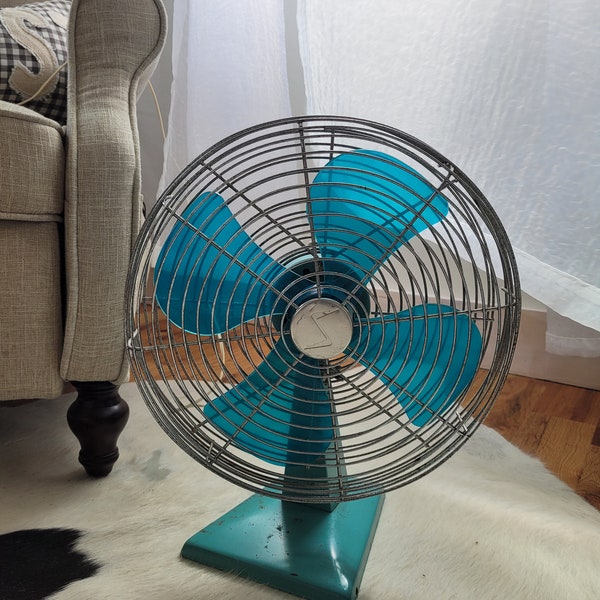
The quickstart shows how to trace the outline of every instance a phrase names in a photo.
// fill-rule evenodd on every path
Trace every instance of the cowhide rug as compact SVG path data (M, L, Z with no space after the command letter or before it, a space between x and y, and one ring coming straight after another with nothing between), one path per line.
M131 417L120 443L121 457L112 474L104 480L87 479L76 461L77 445L66 424L65 412L73 397L0 409L0 598L4 600L32 600L49 597L64 600L118 599L123 600L262 600L293 598L283 593L179 558L183 541L247 497L248 493L218 478L187 457L156 425L131 383L121 390L131 407ZM359 595L360 600L476 599L591 600L600 597L600 514L547 471L541 463L517 450L492 430L482 426L464 448L435 472L387 496Z

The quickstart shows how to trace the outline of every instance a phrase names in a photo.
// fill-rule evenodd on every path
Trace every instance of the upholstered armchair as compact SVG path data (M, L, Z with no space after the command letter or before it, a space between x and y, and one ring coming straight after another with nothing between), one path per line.
M42 22L27 15L40 4L0 0L0 24L26 49L31 50L39 65L21 64L16 74L6 55L0 55L0 85L18 96L0 102L0 401L18 405L22 400L56 398L71 384L79 393L68 411L68 422L81 444L79 460L92 476L108 475L118 457L117 440L126 423L129 410L117 391L129 375L124 336L123 313L126 275L131 251L141 219L140 160L135 104L165 44L166 16L161 0L74 0L61 17L60 2L41 11ZM65 28L68 51L65 60L51 51L53 37L38 41L45 26ZM49 83L39 96L23 105L18 104L47 79ZM66 114L59 108L61 77L65 86ZM6 6L25 5L6 13Z

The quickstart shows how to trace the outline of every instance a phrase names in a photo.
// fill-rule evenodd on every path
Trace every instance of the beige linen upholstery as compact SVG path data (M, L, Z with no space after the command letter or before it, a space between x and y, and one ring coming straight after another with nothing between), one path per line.
M0 101L0 355L0 400L55 397L61 394L65 381L124 381L128 373L123 330L124 285L132 247L140 222L140 159L135 107L137 96L152 70L164 43L166 28L165 10L160 0L73 0L69 25L69 64L68 115L66 131L56 123L28 109ZM0 8L28 2L0 0Z
M64 198L64 169L65 157L62 128L55 122L27 109L4 102L0 102L0 191L0 219L36 221L62 221Z
M0 399L7 400L26 398L51 398L61 394L64 385L58 369L62 346L60 247L57 223L18 221L0 221L0 279L2 286L0 345L1 378ZM7 323L3 315L11 315Z
M92 381L99 380L122 381L128 376L123 325L124 287L132 245L139 227L141 210L140 159L135 107L140 80L144 82L158 57L164 41L164 10L161 4L144 0L75 0L72 5L69 34L70 76L68 94L68 146L65 211L65 239L67 282L67 313L61 375L68 380Z
M61 288L62 267L60 233L64 200L64 179L65 157L62 128L56 123L30 110L0 101L0 283L0 400L41 397L46 399L60 395L64 386L59 370L63 339Z

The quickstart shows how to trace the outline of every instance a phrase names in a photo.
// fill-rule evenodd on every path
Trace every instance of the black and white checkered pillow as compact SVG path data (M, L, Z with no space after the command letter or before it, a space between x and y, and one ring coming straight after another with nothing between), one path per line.
M0 9L0 100L16 103L20 103L26 100L48 80L58 67L67 61L67 32L65 27L71 4L70 0L45 0L16 7ZM66 124L67 98L67 66L65 65L49 86L43 90L42 94L24 105L60 123ZM19 71L19 79L12 76L16 66ZM26 84L20 88L17 80Z

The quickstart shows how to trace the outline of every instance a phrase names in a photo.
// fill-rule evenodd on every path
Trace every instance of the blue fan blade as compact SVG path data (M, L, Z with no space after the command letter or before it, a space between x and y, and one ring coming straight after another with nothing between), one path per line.
M310 194L310 215L322 257L343 259L353 265L363 267L367 275L372 275L375 265L384 261L402 245L417 233L431 227L444 218L448 212L447 200L418 175L416 171L402 162L381 152L364 150L357 150L336 156L321 169L311 185Z
M283 339L278 341L262 363L239 384L224 394L210 401L204 408L205 417L236 447L275 465L285 466L289 461L310 466L325 453L334 435L334 420L330 396L322 378L319 361L305 356L301 360L290 353Z
M180 222L173 228L160 252L155 269L155 293L159 305L171 322L189 332L204 335L218 334L235 327L246 321L270 314L276 296L266 285L284 270L282 266L271 258L244 232L227 207L222 197L214 193L202 193L180 215L186 222Z
M362 330L355 351L361 363L377 372L403 407L407 415L415 425L422 426L428 423L435 414L440 414L454 402L471 382L478 368L482 346L482 339L479 330L468 315L456 313L452 307L428 303L399 313L387 322L372 321L368 327Z

